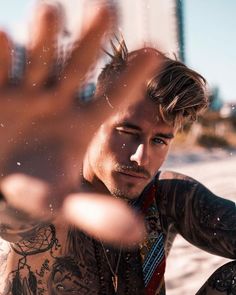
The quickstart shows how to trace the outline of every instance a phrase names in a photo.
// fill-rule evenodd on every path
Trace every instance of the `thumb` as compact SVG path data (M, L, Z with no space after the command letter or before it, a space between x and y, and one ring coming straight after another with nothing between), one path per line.
M78 193L80 194L72 194L68 196L64 202L63 209L64 216L69 222L74 224L91 236L113 244L122 244L128 246L140 242L144 236L145 232L144 222L137 214L122 201L108 196L96 194Z

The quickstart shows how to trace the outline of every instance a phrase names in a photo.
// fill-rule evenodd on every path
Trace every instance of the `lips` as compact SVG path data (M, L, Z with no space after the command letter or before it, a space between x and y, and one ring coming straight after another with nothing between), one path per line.
M145 175L133 172L134 171L119 171L119 173L124 175L127 176L132 177L138 179L147 179L147 177Z

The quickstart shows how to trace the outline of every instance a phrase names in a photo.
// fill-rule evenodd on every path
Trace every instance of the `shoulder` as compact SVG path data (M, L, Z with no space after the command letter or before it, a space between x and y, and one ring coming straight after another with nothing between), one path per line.
M158 193L159 192L163 190L166 191L181 190L183 194L185 190L192 189L197 186L201 185L198 181L186 175L173 171L162 171L159 173L159 177L156 178L156 184Z
M158 179L158 181L165 181L163 180L170 181L171 183L171 179L173 181L177 180L184 181L193 182L197 182L197 181L190 177L186 175L182 174L178 172L166 170L162 171L160 171Z
M163 211L177 209L181 212L184 205L186 205L186 201L191 202L199 192L204 190L204 186L196 180L186 175L177 172L171 171L161 171L157 180L156 178L156 199L159 206Z

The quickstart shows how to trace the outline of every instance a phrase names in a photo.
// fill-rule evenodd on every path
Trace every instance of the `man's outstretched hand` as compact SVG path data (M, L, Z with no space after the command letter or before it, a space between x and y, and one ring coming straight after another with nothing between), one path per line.
M0 112L1 136L1 151L0 166L2 177L15 173L22 173L43 180L48 186L50 196L67 193L78 178L79 168L87 145L96 127L96 121L91 125L88 120L97 110L91 106L85 117L83 108L74 107L75 92L84 80L85 75L98 56L105 33L109 32L112 21L112 15L108 7L100 7L95 16L81 38L76 40L72 49L63 65L58 66L58 62L62 63L58 51L57 40L62 26L57 8L49 5L39 5L32 25L30 42L26 47L25 73L17 85L13 85L9 78L9 73L12 66L12 52L14 52L10 39L4 32L0 32L0 45L1 49L0 58L1 63L0 90L1 108Z
M26 47L25 71L18 83L12 83L10 78L13 56L13 46L9 37L4 31L0 31L0 105L0 138L1 142L0 155L0 186L8 204L33 216L48 218L53 207L55 214L62 213L65 218L90 234L108 241L125 243L129 244L140 240L144 233L144 227L139 218L121 202L106 196L95 195L69 194L75 189L80 177L81 166L87 145L98 127L105 119L113 113L120 103L122 98L135 99L141 92L146 81L160 64L160 57L153 51L149 49L140 50L130 66L121 76L115 87L111 87L108 96L112 99L113 109L103 96L87 105L75 105L74 100L76 90L84 83L86 75L100 53L101 45L113 26L115 17L112 10L104 5L97 8L94 17L86 25L86 29L74 44L70 52L66 52L67 59L62 64L58 52L57 41L62 25L57 7L41 4L37 10L31 30L30 42ZM100 212L96 216L90 212Z

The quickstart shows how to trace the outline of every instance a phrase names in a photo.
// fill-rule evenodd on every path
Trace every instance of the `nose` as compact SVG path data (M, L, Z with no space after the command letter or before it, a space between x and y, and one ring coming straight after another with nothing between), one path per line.
M130 159L132 162L136 162L138 166L144 166L148 164L149 159L147 147L146 148L144 144L139 144L137 147L137 148L134 153L130 156Z

